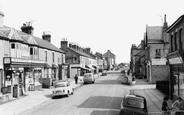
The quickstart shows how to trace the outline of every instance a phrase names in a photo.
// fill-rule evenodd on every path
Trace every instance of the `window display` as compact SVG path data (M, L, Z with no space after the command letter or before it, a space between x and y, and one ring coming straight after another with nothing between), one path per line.
M184 97L184 73L179 73L179 83L180 95L178 96L183 97Z
M174 77L173 75L174 79L174 94L178 96L178 73L174 73Z

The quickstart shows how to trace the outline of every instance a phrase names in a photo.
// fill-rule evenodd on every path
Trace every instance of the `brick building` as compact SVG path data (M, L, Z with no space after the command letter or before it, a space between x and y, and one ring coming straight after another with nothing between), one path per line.
M167 32L169 35L170 51L168 55L168 57L170 68L170 76L169 80L170 90L170 97L175 100L178 96L182 97L184 100L184 64L183 66L184 60L183 62L184 58L184 15L181 15L167 30Z

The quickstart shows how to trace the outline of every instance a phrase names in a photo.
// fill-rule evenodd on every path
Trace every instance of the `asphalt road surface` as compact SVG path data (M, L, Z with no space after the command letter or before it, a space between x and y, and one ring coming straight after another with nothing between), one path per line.
M106 76L101 76L97 78L94 84L86 84L81 87L77 88L74 92L74 95L72 95L68 97L61 97L52 99L51 96L47 98L51 98L51 100L50 100L35 107L31 109L20 114L21 115L118 115L119 110L120 108L120 104L124 95L128 93L129 93L129 87L131 86L121 84L122 77L123 77L120 73L115 72L111 73Z

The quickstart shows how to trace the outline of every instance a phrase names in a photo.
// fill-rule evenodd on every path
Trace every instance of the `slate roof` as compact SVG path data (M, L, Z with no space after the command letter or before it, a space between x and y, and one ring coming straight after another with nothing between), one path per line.
M162 39L162 27L160 26L147 26L146 29L147 31L148 43L150 39L154 40L152 39L158 39L156 40L161 39ZM146 37L146 34L145 35Z
M111 55L112 56L116 56L109 50L104 54L102 55L105 57L109 57Z
M16 29L5 26L2 28L0 28L0 36L15 40L26 43L27 44L34 45L38 45L39 47L51 50L62 53L66 53L49 42L40 38L35 36L29 35L21 31L17 30Z
M68 47L68 49L80 55L87 57L92 58L91 56L83 52L78 51L73 49L73 48Z
M184 20L184 14L182 15L173 23L172 22L172 26L171 24L166 31L168 34L170 31L171 30L179 23Z

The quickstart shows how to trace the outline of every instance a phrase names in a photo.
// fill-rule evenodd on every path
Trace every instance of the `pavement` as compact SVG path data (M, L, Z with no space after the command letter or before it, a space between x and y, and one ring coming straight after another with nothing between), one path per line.
M147 101L148 115L162 115L161 109L162 105L163 99L166 95L161 92L157 89L156 90L156 85L154 84L150 84L142 79L136 79L136 85L134 85L130 91L132 93L133 93L144 96L145 97ZM170 100L169 99L168 104L170 108L173 102L173 100Z
M51 99L52 95L52 88L48 89L44 89L39 91L30 91L25 93L25 96L21 96L20 98L12 100L12 101L5 103L1 104L0 107L0 115L17 115L36 106L45 102ZM145 81L141 79L136 79L136 84L131 86L130 87L130 92L141 95L145 97L146 97L149 115L161 115L161 107L163 99L163 98L165 95L158 90L156 89L156 85L154 84L150 84ZM70 84L75 88L73 89L75 89L81 86L81 84L75 84L74 79L69 79ZM172 106L170 105L174 102L171 100L168 101L169 106ZM95 74L95 78L99 77L100 76L99 74ZM17 108L18 105L18 110Z

